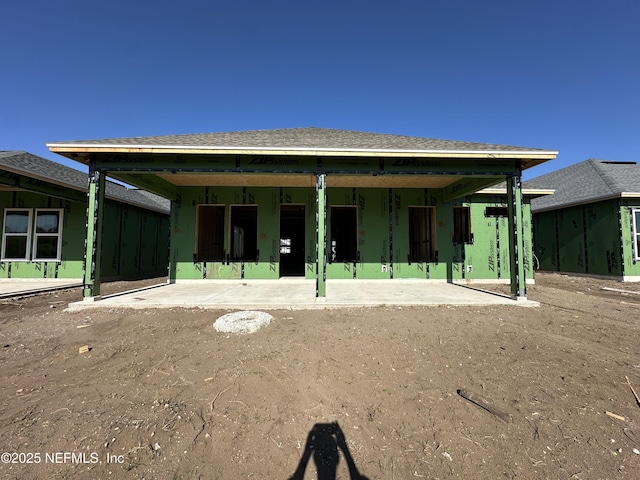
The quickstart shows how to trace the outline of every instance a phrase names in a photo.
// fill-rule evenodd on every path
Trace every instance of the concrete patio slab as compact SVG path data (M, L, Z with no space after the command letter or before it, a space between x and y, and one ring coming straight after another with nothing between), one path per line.
M54 279L56 278L44 279L39 279L0 279L0 299L19 296L32 295L62 289L78 287L82 286L82 279Z
M277 280L208 280L182 281L172 284L162 284L137 290L102 297L97 300L76 302L69 305L70 310L93 308L163 308L188 307L237 310L252 309L310 309L394 305L502 305L539 306L537 302L526 300L514 300L506 296L481 290L464 285L424 280L327 280L326 298L315 298L315 280L293 279L284 278Z

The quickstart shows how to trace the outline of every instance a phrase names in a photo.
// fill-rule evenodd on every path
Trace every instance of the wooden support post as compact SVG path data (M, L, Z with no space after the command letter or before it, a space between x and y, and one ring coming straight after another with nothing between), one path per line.
M316 176L316 297L326 298L326 174L319 172Z
M514 174L507 177L507 198L508 220L509 239L511 296L515 299L526 299L526 282L524 264L523 204L521 180L521 165L517 160Z
M104 174L96 169L95 162L95 158L90 160L87 200L86 235L85 248L85 253L83 267L84 286L83 291L83 297L94 299L100 296L100 274L101 262L102 222L104 206L105 182L105 178Z

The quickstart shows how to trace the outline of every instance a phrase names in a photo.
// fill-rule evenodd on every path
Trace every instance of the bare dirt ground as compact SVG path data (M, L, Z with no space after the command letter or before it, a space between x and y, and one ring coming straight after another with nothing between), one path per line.
M71 313L64 310L67 302L79 300L79 289L0 302L0 446L2 479L355 479L502 479L638 479L640 468L640 426L640 408L630 387L640 394L640 295L601 290L603 286L640 292L638 285L539 273L536 285L529 287L529 298L541 302L538 308L497 306L336 309L316 311L272 311L273 322L252 335L217 333L211 324L226 311L192 309L146 310L105 309ZM457 394L463 388L499 411L497 416ZM103 294L131 288L129 283L103 285ZM92 349L80 355L83 344Z

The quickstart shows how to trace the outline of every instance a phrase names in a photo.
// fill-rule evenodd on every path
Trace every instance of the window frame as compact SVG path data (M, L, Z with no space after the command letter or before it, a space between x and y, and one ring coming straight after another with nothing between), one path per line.
M31 245L32 233L33 209L27 208L5 208L4 211L2 231L2 244L0 257L0 261L7 262L30 262ZM27 233L12 233L6 232L7 218L7 214L11 212L28 212L27 225ZM25 257L21 258L7 258L5 254L6 252L6 243L7 237L26 237Z
M225 229L227 213L226 212L226 206L223 204L197 204L196 210L195 261L198 262L224 262L226 254L224 242L225 238ZM220 254L219 258L215 255L208 256L209 251L204 244L203 231L204 229L201 223L205 215L204 210L215 209L222 210L221 219L219 217L219 212L216 220L219 224L215 230L214 244L220 243L213 250L217 250Z
M358 207L355 205L329 205L329 224L330 228L329 249L329 263L354 263L359 261L358 224ZM343 212L348 210L353 212L353 236L345 254L341 244L336 251L338 242L337 229L334 223L335 219L334 212L340 211ZM338 255L338 250L341 255Z
M638 222L638 218L640 218L640 208L634 208L631 210L632 220L632 243L634 251L634 257L635 261L640 260L640 222Z
M453 240L453 244L473 244L473 236L471 222L471 207L467 206L453 206L453 221L454 225ZM460 216L460 212L466 212L466 222L461 222Z
M431 263L437 261L436 226L436 208L433 206L409 206L408 226L409 232L409 262L419 262ZM419 209L426 213L422 219L424 224L422 229L415 225L413 212ZM415 249L416 228L425 233L425 235L420 242L426 244L425 248Z
M504 218L508 217L508 208L505 206L486 206L484 214L486 218L492 217L495 218Z
M228 226L228 235L229 255L232 262L259 262L258 234L259 230L259 204L229 204ZM236 227L240 235L236 238ZM250 217L250 225L247 221L247 217ZM237 243L241 238L242 244ZM251 215L246 214L251 211ZM240 211L244 213L235 213Z
M61 261L62 238L63 230L63 221L64 209L60 208L36 208L33 218L33 226L32 230L33 234L32 243L32 261L37 262L57 262ZM58 212L58 232L54 234L50 233L37 233L37 221L39 213L45 213L47 212ZM37 257L38 239L40 237L57 237L56 257Z

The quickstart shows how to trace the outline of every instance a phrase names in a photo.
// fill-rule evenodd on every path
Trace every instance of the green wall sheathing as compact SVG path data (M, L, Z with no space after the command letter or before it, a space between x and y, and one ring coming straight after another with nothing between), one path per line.
M391 271L389 267L389 195L387 189L357 188L356 195L358 210L358 249L360 253L360 260L357 265L356 278L375 279L389 279Z
M165 215L109 200L105 202L103 229L101 279L118 278L162 274L166 273L167 263L169 218ZM80 202L65 200L25 191L0 192L0 222L4 221L4 208L63 208L61 262L0 262L0 278L81 278L83 274L84 245L86 233L86 205Z
M489 206L506 206L506 196L472 195L445 203L441 203L441 191L436 189L327 188L327 232L328 254L330 250L332 206L354 206L357 212L355 229L360 261L328 262L326 269L327 279L369 279L412 278L450 280L509 280L509 233L507 217L485 217L485 208ZM279 236L280 206L286 204L305 205L305 278L315 279L316 244L315 231L315 189L296 187L180 187L172 207L172 225L170 254L173 279L232 278L279 278ZM238 262L193 262L196 240L196 206L200 204L221 204L225 206L225 251L229 252L229 214L231 205L241 205L258 204L258 237L259 261ZM409 206L434 206L437 259L432 262L409 262L409 221L408 210ZM473 235L473 244L453 244L453 206L469 206L471 210L471 228ZM524 226L524 261L526 278L533 278L529 203L526 197L523 204Z
M619 208L617 199L599 202L534 214L535 251L540 263L540 270L556 271L620 277L624 275L638 275L637 267L633 262L633 256L631 252L631 220L629 202L622 202Z
M533 221L534 247L534 252L538 261L538 269L545 271L559 271L557 259L556 222L555 220L557 211L549 211L533 214Z
M23 208L34 209L31 215L35 215L35 208L63 208L61 262L0 262L0 278L82 278L83 248L84 244L85 206L76 202L46 196L35 193L23 191L15 191L13 192L0 192L0 224L4 221L4 208Z
M316 198L314 189L298 187L284 187L280 189L280 200L282 205L289 204L305 205L305 278L310 279L315 279L316 259L316 242L315 219Z
M360 210L357 206L358 198L356 193L354 198L355 189L351 188L327 188L326 225L327 251L327 258L326 275L327 279L345 279L354 278L354 269L357 276L358 263L354 261L340 262L332 262L330 258L331 256L331 235L332 207L339 206L355 206ZM360 230L361 213L358 210L357 219L358 225L356 225L357 230ZM358 249L360 237L358 232Z
M271 187L182 187L178 189L176 201L172 202L172 224L170 256L172 260L172 279L241 279L279 279L279 254L280 204L305 204L305 278L315 278L315 199L314 190L296 187L283 188ZM240 205L257 205L257 248L259 252L258 262L254 260L221 262L193 262L196 240L196 205L225 205L225 222L224 249L226 253L230 252L229 218L231 206Z
M638 199L630 200L623 199L620 203L620 215L622 238L622 243L624 263L624 277L636 277L640 276L640 261L635 259L636 253L634 247L632 233L633 235L632 210L640 208L640 202Z
M279 233L280 209L279 188L246 187L244 196L246 204L253 205L258 205L257 232L258 232L257 245L259 256L255 261L247 261L244 265L244 278L251 279L279 279Z
M149 275L162 275L166 273L168 248L169 220L166 215L141 209L130 205L106 200L103 221L102 263L101 274L102 279L119 278L131 278Z

